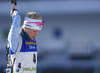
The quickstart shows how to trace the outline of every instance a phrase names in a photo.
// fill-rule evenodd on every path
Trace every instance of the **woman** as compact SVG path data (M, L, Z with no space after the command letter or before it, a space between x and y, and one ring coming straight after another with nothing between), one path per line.
M24 20L24 24L22 26L20 30L20 27L21 19L19 14L17 10L16 9L13 11L12 20L13 21L12 24L8 37L9 51L9 52L11 56L11 60L13 68L13 72L16 73L36 73L37 59L37 50L36 41L35 37L39 35L38 34L41 30L44 22L42 20L40 15L34 12L28 12Z

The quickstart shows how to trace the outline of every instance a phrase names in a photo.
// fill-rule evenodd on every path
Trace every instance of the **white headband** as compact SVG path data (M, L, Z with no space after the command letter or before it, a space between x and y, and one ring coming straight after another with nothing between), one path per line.
M42 20L33 19L26 17L25 16L24 23L24 27L26 27L32 29L41 30L42 29L42 25L40 26L39 26L35 23L33 22L38 22L42 23ZM31 23L28 23L29 22Z

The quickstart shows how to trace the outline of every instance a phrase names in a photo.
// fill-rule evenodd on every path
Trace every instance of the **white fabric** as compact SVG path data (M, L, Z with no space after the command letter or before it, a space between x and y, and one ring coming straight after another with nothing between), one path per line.
M41 22L42 24L42 20L30 19L32 18L25 17L24 23L24 27L26 27L32 29L41 30L42 28L42 26L37 26L37 24L33 23L32 24L30 23L25 24L27 23L25 22ZM27 25L28 25L28 26L27 27Z
M15 54L11 55L12 63L14 60L14 58L16 58L13 68L13 72L16 73L36 73L36 69L35 71L34 68L37 69L37 52L18 52ZM33 57L34 53L36 58L36 63L33 62L34 55ZM21 63L21 68L18 68L18 64ZM16 72L16 69L19 69L19 72ZM23 61L23 59L24 59L24 60Z
M21 18L18 12L16 11L14 11L13 14L12 20L13 20L10 31L9 32L8 39L9 45L12 51L12 52L16 52L17 48L18 48L18 44L20 39L19 32L21 20Z
M17 52L20 52L22 45L22 36L20 34L20 39L18 47Z
M25 17L24 21L31 22L42 22L42 20L33 19L26 17Z

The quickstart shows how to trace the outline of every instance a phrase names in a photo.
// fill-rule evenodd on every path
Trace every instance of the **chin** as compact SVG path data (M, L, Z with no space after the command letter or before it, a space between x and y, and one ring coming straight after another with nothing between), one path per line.
M35 38L30 38L33 40Z
M34 38L31 38L32 41Z

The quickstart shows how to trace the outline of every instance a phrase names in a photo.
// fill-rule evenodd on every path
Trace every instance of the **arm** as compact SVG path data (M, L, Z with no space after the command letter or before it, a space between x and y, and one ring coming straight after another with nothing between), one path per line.
M21 20L19 13L16 11L14 11L13 14L12 19L12 23L10 31L9 30L8 41L9 45L12 51L12 52L16 52L17 48L18 48L18 44L20 39L19 33Z

